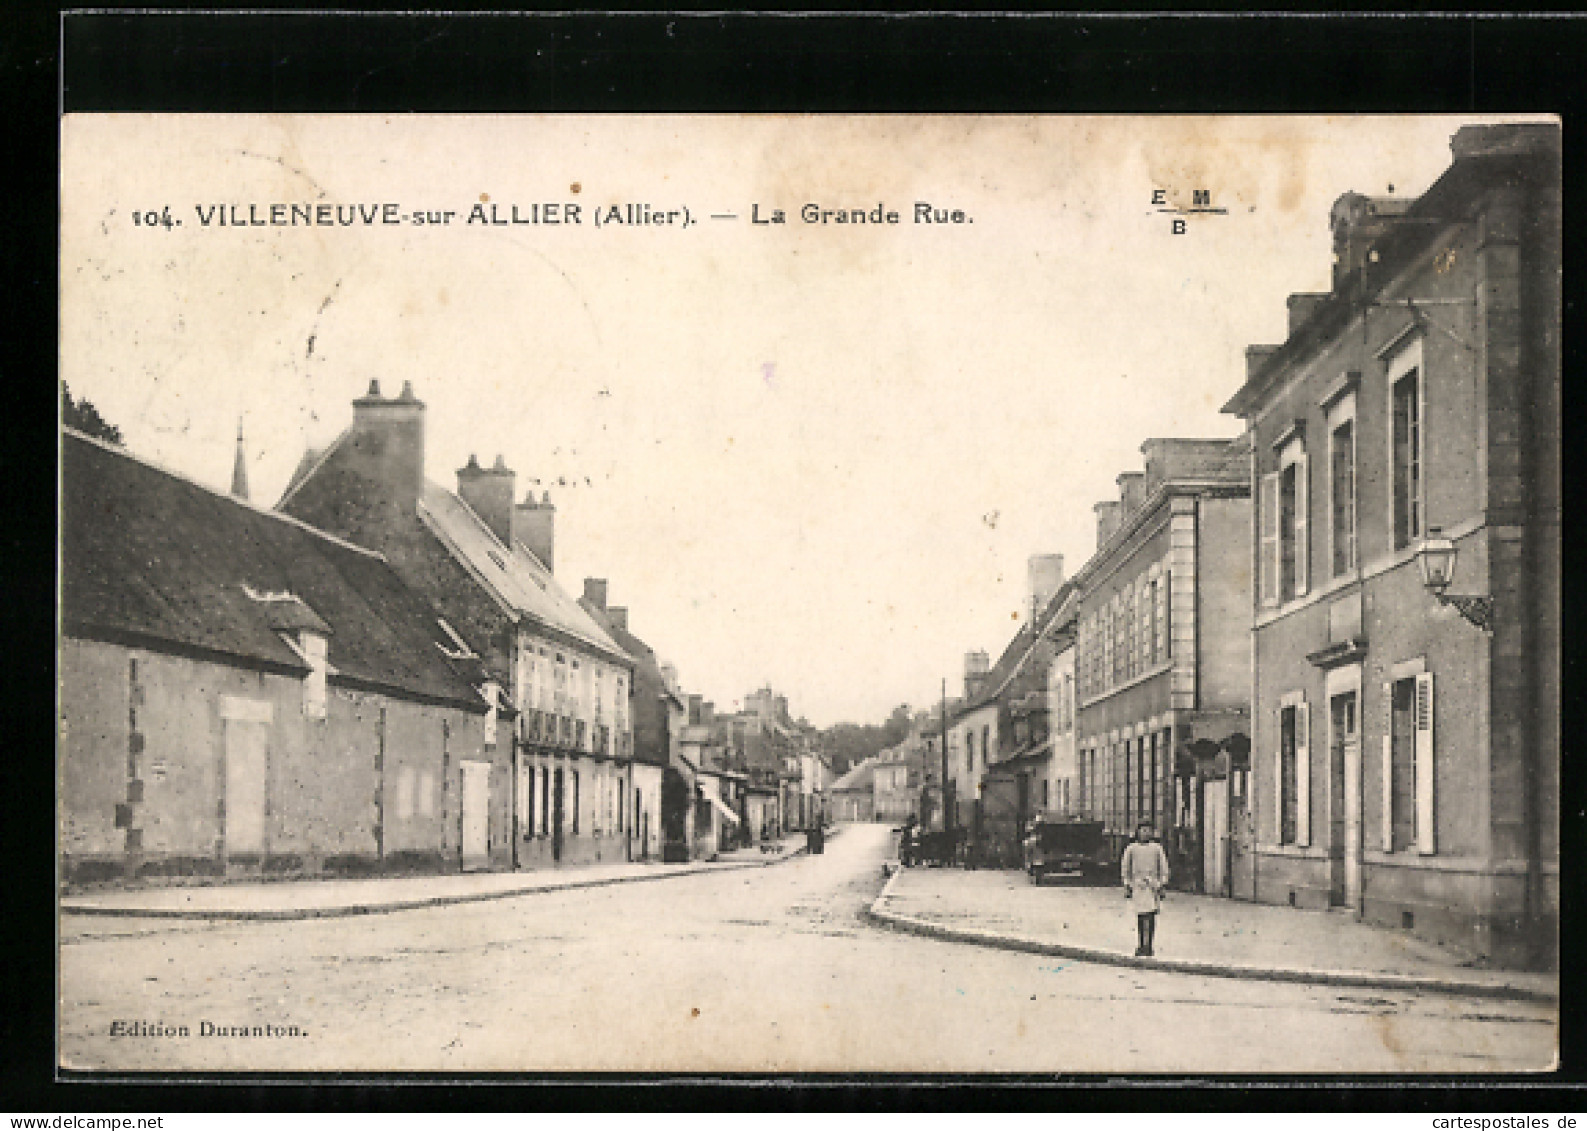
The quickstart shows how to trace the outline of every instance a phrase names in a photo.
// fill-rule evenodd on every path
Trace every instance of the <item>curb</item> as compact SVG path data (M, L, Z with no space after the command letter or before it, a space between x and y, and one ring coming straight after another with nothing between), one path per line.
M58 904L59 914L122 918L165 919L203 921L283 921L340 918L391 913L452 905L493 901L564 891L592 889L630 883L652 882L747 869L772 867L803 855L806 848L800 847L765 860L731 861L712 867L585 880L562 884L523 887L495 891L443 895L378 904L356 904L310 908L289 908L257 910L113 907Z
M1404 991L1559 1004L1558 991L1538 990L1529 987L1417 976L1355 971L1334 971L1297 968L1244 966L1191 960L1134 956L1124 952L1047 942L966 928L950 927L883 909L899 873L895 873L863 915L868 922L881 928L925 937L1004 950L1068 958L1089 962L1169 973L1191 974L1245 980Z

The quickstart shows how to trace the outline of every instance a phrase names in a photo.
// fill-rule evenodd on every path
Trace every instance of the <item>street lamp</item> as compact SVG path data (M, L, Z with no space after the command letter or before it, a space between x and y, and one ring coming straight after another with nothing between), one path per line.
M1453 579L1459 552L1454 542L1441 534L1440 528L1431 526L1417 550L1416 555L1424 586L1442 604L1454 607L1467 621L1491 634L1492 597L1485 595L1452 595L1445 593Z

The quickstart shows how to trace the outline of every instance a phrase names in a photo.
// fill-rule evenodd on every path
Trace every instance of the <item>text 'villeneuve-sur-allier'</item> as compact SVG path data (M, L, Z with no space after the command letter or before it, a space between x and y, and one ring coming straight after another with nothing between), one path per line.
M459 208L414 208L398 202L217 202L193 204L190 217L168 204L130 211L133 226L169 230L196 225L199 229L438 227L511 227L670 228L681 230L703 225L743 224L753 228L808 226L843 228L877 226L945 226L974 224L973 216L960 207L922 200L896 206L883 202L861 207L839 207L811 201L790 209L753 202L748 207L700 211L687 205L660 205L626 202L595 205L567 201L499 202L484 200Z

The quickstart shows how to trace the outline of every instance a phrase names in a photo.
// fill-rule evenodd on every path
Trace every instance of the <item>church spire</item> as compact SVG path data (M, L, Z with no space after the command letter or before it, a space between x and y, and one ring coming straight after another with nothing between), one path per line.
M249 499L249 493L242 418L239 416L236 450L232 480L231 493L238 498L245 500Z

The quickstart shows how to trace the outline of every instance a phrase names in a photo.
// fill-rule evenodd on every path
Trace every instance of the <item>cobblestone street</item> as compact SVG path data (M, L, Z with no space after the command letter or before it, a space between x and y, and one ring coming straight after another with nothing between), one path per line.
M771 1071L1196 1072L1478 1072L1547 1069L1554 1060L1558 1017L1551 1005L1268 983L1129 969L981 948L874 929L862 916L882 888L890 838L882 825L854 825L829 842L826 853L773 866L386 914L295 922L215 923L65 915L61 929L61 1060L69 1068L135 1070ZM289 1036L203 1036L206 1021L215 1027L272 1025Z

